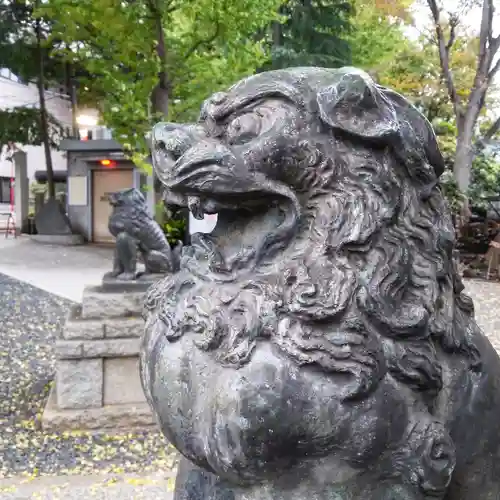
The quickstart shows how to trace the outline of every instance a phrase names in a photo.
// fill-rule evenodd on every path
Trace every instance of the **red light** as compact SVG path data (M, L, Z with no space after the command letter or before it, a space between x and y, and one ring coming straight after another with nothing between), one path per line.
M101 165L107 167L114 167L116 164L117 163L113 161L108 159L104 159L100 161L100 163Z

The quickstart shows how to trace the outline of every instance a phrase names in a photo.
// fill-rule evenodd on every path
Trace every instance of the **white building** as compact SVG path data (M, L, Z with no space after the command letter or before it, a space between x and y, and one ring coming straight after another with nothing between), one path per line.
M7 69L0 67L0 109L8 109L21 106L38 107L39 103L38 91L36 85L24 83ZM71 104L63 94L52 91L46 91L46 103L48 112L54 116L64 127L70 128L72 124ZM30 181L33 180L36 170L46 170L45 156L43 146L31 146L17 145L27 153L27 168ZM7 160L0 158L0 205L8 204L10 200L10 180L12 173L12 163ZM53 167L55 171L65 171L67 167L65 153L53 149L52 154Z

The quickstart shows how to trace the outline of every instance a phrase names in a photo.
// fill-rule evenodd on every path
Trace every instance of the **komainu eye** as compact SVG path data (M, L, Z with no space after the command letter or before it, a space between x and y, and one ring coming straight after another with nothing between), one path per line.
M226 135L227 139L230 144L235 144L247 142L258 136L261 130L261 117L254 113L247 113L236 118L229 123L226 129Z

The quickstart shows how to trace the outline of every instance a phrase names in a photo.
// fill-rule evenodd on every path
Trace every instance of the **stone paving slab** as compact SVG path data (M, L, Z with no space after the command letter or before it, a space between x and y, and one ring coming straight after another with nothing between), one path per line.
M84 476L67 476L41 477L33 479L21 478L14 478L7 480L0 480L0 499L5 500L22 500L26 499L41 500L87 500L93 498L103 500L173 500L172 490L174 483L174 475L158 474L152 476L122 475L104 476L100 475Z
M464 280L464 284L466 288L466 292L471 296L474 301L475 311L475 316L479 325L483 330L496 350L500 352L500 283L497 281L471 280Z
M0 272L13 278L23 281L41 289L75 302L81 302L83 290L86 285L99 285L104 274L111 269L113 248L93 245L67 246L50 245L36 242L26 235L15 238L5 238L4 234L0 234Z

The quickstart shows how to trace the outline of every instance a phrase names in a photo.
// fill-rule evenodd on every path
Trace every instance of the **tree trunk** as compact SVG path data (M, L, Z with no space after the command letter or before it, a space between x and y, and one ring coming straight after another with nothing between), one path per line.
M473 158L473 125L464 120L463 125L459 127L457 138L455 161L454 162L454 175L457 185L461 192L467 193L470 185L471 175L471 169Z
M167 55L165 43L165 39L163 29L163 18L160 10L154 2L150 2L150 9L155 19L157 38L156 52L160 60L160 70L158 74L158 82L151 94L151 100L152 112L155 114L159 113L166 117L168 117L170 92L170 84L167 72Z
M72 137L79 140L79 129L77 121L77 101L76 88L73 67L70 63L66 63L66 85L70 97L72 120Z
M457 136L456 153L454 165L454 175L458 186L461 191L466 194L469 189L471 177L472 165L474 157L474 136L475 129L481 110L484 106L487 89L488 88L484 83L487 77L478 70L476 74L475 81L470 93L465 113L459 112L456 117L458 133Z
M39 95L40 117L41 135L44 149L46 165L47 181L48 195L49 199L55 199L55 190L53 168L49 136L47 111L45 97L45 84L44 61L44 55L42 47L41 27L37 21L36 28L38 60L38 69L37 86Z
M78 110L76 92L76 86L72 77L70 80L70 89L69 87L70 95L71 106L72 120L72 137L76 139L80 139L79 127L78 125L77 118Z
M275 47L279 47L283 44L282 24L277 21L273 21L271 25L272 27L272 46Z
M465 116L461 115L457 116L457 124L458 132L457 137L455 159L453 168L455 180L460 191L466 195L460 208L459 213L456 213L455 226L458 236L463 236L463 230L466 227L471 215L467 193L471 184L472 164L474 157L474 146L473 142L474 136L474 129L479 111L478 107L473 105L470 101L470 105Z

